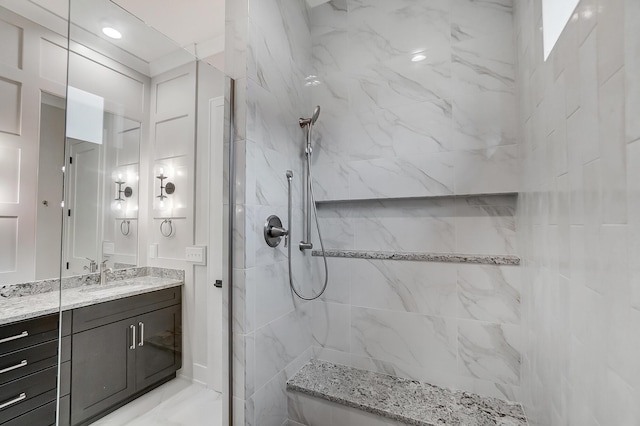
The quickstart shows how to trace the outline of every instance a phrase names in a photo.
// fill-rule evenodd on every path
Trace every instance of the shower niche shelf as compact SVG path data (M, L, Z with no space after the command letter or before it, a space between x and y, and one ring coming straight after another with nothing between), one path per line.
M320 199L316 201L316 205L321 205L345 203L365 202L400 201L422 200L457 199L479 198L486 197L497 197L501 196L512 197L517 197L519 193L517 192L498 192L496 193L461 194L437 195L410 197L374 197L352 198Z

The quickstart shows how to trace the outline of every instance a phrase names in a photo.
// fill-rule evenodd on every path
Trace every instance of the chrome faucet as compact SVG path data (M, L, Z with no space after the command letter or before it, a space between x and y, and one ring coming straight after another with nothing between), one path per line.
M108 260L107 258L100 263L100 279L99 284L102 285L107 283L107 273L112 271L112 269L106 267L106 264Z
M90 262L89 266L86 266L86 264L83 268L84 270L88 270L90 273L94 273L98 271L98 266L96 261L90 258L86 257L85 258Z

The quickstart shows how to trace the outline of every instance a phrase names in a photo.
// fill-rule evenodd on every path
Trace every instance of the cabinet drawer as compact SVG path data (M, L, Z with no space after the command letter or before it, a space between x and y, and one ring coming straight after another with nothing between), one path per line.
M73 334L146 313L147 312L178 304L181 302L181 286L152 292L98 304L73 310Z
M0 328L0 355L58 338L58 331L59 315L55 314L14 323L4 326Z
M55 400L56 394L56 383L57 367L51 367L47 369L5 384L0 387L0 405L7 404L4 408L0 409L0 423L7 421L26 413L51 401Z
M50 367L55 366L57 362L58 342L55 340L13 352L0 356L0 385Z
M55 425L56 419L56 406L55 402L50 402L31 411L7 422L2 424L4 426L48 426Z

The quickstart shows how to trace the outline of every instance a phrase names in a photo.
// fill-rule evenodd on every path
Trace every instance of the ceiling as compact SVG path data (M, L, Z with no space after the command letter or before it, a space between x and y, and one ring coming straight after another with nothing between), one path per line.
M209 41L224 36L225 24L225 0L112 0L117 4L139 18L147 24L156 29L178 43L182 47Z
M71 0L72 40L82 45L120 62L147 75L154 75L165 70L169 66L188 57L184 49L201 58L221 53L224 49L224 31L225 27L224 0L112 0ZM69 4L68 0L0 0L0 5L58 33L66 35L66 18L68 14ZM104 26L112 27L122 32L122 38L118 40L108 38L101 32Z

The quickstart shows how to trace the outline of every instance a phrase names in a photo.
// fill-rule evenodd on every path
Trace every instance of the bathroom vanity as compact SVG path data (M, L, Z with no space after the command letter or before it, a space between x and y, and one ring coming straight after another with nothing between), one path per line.
M148 271L155 268L135 268L161 276L147 275L101 284L82 285L64 289L62 295L62 330L59 330L59 314L46 312L60 297L58 290L17 297L23 309L20 313L14 309L18 303L12 302L12 311L3 310L0 316L0 388L0 425L54 425L56 417L56 394L58 370L58 334L62 335L61 346L60 391L60 425L73 426L89 424L141 395L175 377L182 364L182 316L181 287L184 280L179 274L169 278L162 276L164 270ZM20 316L28 318L10 321Z

